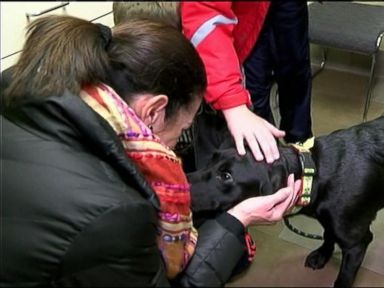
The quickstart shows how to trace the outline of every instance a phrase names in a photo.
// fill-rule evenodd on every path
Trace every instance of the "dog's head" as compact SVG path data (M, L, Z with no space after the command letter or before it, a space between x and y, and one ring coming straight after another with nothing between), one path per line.
M195 212L210 211L225 211L247 198L262 195L269 195L277 191L279 188L284 186L288 175L284 162L281 158L277 160L272 164L268 164L264 161L256 161L252 153L248 150L245 156L240 156L235 148L227 148L216 151L206 168L188 174L188 179L191 185L192 210Z

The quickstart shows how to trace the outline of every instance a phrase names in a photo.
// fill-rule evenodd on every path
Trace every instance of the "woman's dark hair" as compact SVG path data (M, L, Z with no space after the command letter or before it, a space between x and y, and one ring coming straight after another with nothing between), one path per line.
M21 56L14 69L12 82L6 92L7 97L11 103L27 97L46 97L63 94L66 89L77 96L83 85L105 83L109 85L123 98L129 103L134 95L146 93L167 95L169 99L166 109L166 117L170 117L181 107L187 108L196 97L201 97L206 87L206 77L203 63L191 43L176 29L164 23L137 19L122 23L112 28L112 39L106 42L106 28L79 18L68 16L51 15L36 20L28 26L27 37Z
M103 40L98 26L85 20L67 16L57 16L51 15L35 20L27 27L26 40L24 44L23 50L18 61L13 70L12 81L6 92L8 100L15 103L19 98L32 97L39 98L62 94L66 89L75 94L80 92L81 86L85 83L94 84L105 81L109 65L109 61L108 56L102 44Z
M169 102L166 108L166 116L170 116L181 107L187 107L197 95L203 96L206 86L206 77L203 64L194 47L181 33L171 26L158 22L139 20L133 20L119 24L113 30L113 40L108 50L111 68L109 83L116 90L118 94L128 98L138 93L166 94L169 98Z

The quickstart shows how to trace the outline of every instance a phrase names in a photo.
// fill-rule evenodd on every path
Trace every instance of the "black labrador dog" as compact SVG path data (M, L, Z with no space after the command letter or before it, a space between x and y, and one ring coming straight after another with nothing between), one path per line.
M342 249L342 263L334 287L351 287L366 252L367 247L373 238L370 225L379 210L384 207L384 115L374 120L346 129L336 131L328 135L316 138L310 152L317 171L313 179L311 198L309 205L302 208L299 213L316 218L322 225L324 229L324 241L321 247L309 254L305 262L305 266L315 269L321 269L330 258L334 250L335 242ZM255 161L250 151L244 156L239 156L234 147L223 147L215 152L207 167L187 175L191 184L192 210L197 213L225 211L246 198L261 195L270 195L286 185L286 180L289 174L294 173L296 179L301 177L303 171L298 151L291 146L279 147L280 158L271 164L261 161Z

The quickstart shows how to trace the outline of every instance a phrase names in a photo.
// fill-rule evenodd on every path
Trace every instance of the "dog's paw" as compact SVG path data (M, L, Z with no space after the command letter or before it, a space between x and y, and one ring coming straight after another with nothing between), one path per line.
M308 255L305 262L305 267L308 267L314 269L319 269L323 268L328 261L330 257L327 255L325 255L318 250L315 250Z

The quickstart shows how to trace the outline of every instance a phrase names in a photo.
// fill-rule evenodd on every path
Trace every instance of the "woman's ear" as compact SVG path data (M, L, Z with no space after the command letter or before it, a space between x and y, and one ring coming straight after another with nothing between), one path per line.
M168 97L163 94L153 96L153 95L138 96L141 98L136 99L134 104L132 106L136 113L147 126L152 126L160 121L164 123L165 115L165 109L168 103Z

